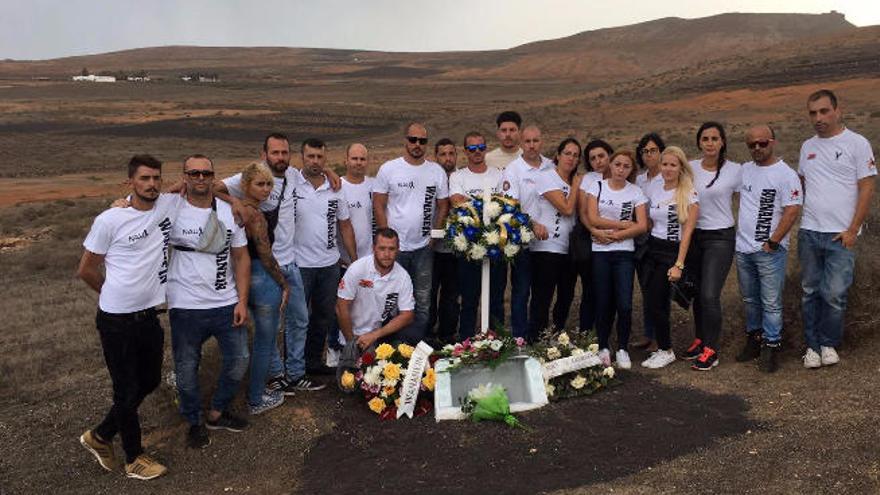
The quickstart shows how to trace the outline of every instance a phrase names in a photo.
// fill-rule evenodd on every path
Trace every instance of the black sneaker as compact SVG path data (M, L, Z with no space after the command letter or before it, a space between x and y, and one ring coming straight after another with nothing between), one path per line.
M268 391L273 391L280 390L285 387L288 383L284 376L276 376L267 381L265 388Z
M694 360L691 367L695 370L702 371L708 371L718 365L718 356L716 351L707 346L708 347L703 347L701 354Z
M693 360L698 358L703 352L703 344L701 339L696 338L692 343L687 349L681 359L688 360Z
M187 436L187 447L195 449L201 449L205 448L211 444L211 440L206 427L204 424L199 424L190 426Z
M287 385L282 391L284 395L294 395L298 391L318 391L326 388L326 384L319 383L312 380L305 376Z
M781 345L777 342L772 343L766 342L761 346L758 366L761 371L769 373L772 373L776 371L778 367L776 355Z
M223 411L220 417L216 421L206 420L206 426L208 430L225 430L233 432L241 432L248 426L248 422L244 419L231 414L227 411Z
M753 360L757 358L761 355L761 335L762 331L752 331L747 334L747 338L744 346L741 352L734 357L737 362L745 362Z

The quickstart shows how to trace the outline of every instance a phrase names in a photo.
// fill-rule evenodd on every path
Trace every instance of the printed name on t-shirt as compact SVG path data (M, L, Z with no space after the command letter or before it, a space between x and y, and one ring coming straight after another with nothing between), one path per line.
M143 239L147 238L149 234L146 228L142 233L138 233L131 235L128 236L128 240L130 244L134 243L142 239Z
M775 200L777 192L775 189L763 189L761 193L758 210L754 239L760 242L767 242L770 238L770 232L773 216Z
M423 206L423 221L421 233L423 237L430 235L432 224L434 205L434 200L436 196L436 192L437 186L426 186L425 198Z
M162 263L158 274L160 282L160 284L165 284L167 280L169 260L168 255L172 223L170 219L167 216L159 225L163 238L163 242ZM144 234L146 234L145 230Z
M225 290L227 287L227 278L228 264L232 235L232 229L226 229L226 236L225 247L221 252L217 254L215 259L216 265L216 274L214 287L216 291Z
M386 325L393 319L397 312L398 302L399 297L398 292L393 292L386 295L385 299L384 306L381 318L381 325L384 326Z
M680 225L678 219L677 207L674 203L667 206L667 239L670 240L675 241L679 240L680 230Z
M621 204L621 210L619 220L622 221L627 220L631 220L633 215L633 201L626 201Z
M331 249L336 247L335 236L335 229L338 206L338 199L328 200L327 215L327 249Z
M414 189L415 185L414 181L411 181L407 182L399 182L397 183L397 187L404 188Z

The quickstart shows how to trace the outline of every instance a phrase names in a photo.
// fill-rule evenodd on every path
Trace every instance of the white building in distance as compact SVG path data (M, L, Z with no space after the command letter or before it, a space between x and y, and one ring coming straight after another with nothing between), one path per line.
M74 81L97 82L116 82L116 77L112 76L102 76L92 75L84 76L80 75L78 76L73 76L72 79Z

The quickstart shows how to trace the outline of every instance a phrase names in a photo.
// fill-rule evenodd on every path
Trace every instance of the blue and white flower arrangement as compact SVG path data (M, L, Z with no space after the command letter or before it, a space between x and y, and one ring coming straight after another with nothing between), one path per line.
M491 261L511 261L519 252L526 245L532 240L533 234L529 226L529 216L522 211L517 200L500 194L492 194L488 201L472 196L470 201L452 208L448 217L445 230L445 240L456 254L476 262L487 258Z

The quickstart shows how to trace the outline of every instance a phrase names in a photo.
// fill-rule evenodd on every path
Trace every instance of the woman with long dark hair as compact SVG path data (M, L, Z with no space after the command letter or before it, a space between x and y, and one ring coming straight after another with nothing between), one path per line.
M698 285L699 293L693 304L695 337L682 358L693 361L692 368L696 370L710 370L718 364L719 337L722 330L721 292L723 288L733 260L735 244L735 222L732 207L732 200L742 181L742 174L740 164L726 159L726 133L721 123L709 121L702 124L696 134L697 145L702 154L701 158L690 162L694 175L694 185L699 197L700 208L689 257L690 276Z
M531 265L537 268L532 274L531 296L529 316L529 339L535 341L548 325L550 305L555 292L556 301L553 311L553 323L558 330L564 328L573 298L576 275L568 254L570 233L574 225L578 196L576 192L583 177L576 174L581 154L581 147L577 140L568 137L559 144L555 157L556 168L541 172L536 181L536 191L539 196L533 221L546 227L547 235L543 238L533 240L530 245Z

